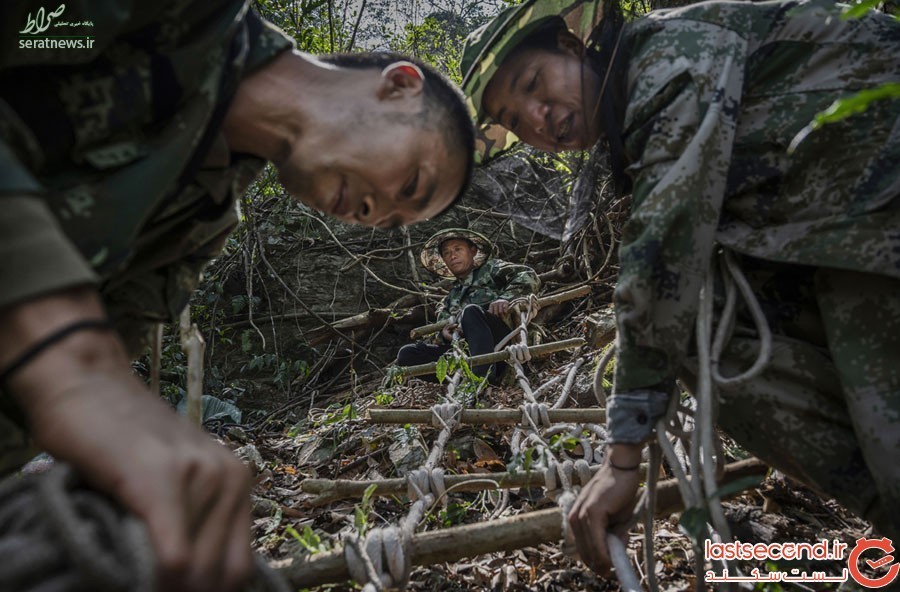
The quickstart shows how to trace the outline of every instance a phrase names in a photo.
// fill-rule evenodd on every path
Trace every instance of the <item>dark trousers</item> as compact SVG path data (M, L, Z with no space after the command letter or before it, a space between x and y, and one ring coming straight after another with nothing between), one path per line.
M481 306L471 304L464 307L459 317L459 323L469 347L470 354L474 356L493 352L496 344L511 331L511 330L501 318L484 310ZM450 350L450 344L431 344L420 341L415 343L406 345L399 350L397 360L398 366L409 366L436 362L441 355ZM473 373L481 377L485 377L494 365L487 364L473 367ZM436 381L434 374L420 377L425 380ZM496 368L491 373L491 379L499 374Z

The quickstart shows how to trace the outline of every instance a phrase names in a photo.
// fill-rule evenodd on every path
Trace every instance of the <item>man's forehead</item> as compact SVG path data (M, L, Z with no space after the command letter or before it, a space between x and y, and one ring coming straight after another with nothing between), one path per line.
M451 247L455 245L464 246L477 249L477 246L469 240L464 238L458 237L454 237L446 239L442 242L440 247L442 251L447 248Z

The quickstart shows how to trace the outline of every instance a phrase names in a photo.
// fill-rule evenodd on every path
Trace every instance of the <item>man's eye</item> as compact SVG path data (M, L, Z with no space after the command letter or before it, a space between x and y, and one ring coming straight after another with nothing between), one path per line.
M402 191L403 196L408 198L412 198L415 194L417 189L419 176L418 170L412 180Z
M515 132L518 127L519 121L519 120L517 116L510 118L509 127L509 129Z
M538 74L537 71L528 84L525 89L526 92L529 93L533 92L536 88L538 79Z

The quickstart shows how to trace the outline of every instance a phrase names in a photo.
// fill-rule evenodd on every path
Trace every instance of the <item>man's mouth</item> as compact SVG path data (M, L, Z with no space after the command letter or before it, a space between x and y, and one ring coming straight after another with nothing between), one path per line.
M574 119L574 112L571 112L558 123L556 124L556 142L559 144L564 144L569 141Z

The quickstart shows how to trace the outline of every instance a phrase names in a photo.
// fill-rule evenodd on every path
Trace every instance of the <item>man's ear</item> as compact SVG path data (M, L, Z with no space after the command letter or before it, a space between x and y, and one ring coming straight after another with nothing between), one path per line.
M584 45L580 39L579 39L566 29L563 28L559 30L557 42L559 47L563 52L568 53L578 58L583 57Z
M424 85L424 75L421 69L413 63L406 61L397 61L385 67L381 74L382 79L378 91L378 99L399 98L405 96L415 96L421 93Z

